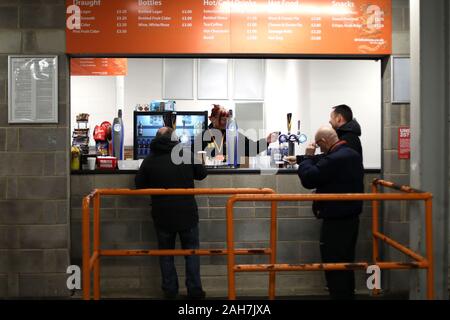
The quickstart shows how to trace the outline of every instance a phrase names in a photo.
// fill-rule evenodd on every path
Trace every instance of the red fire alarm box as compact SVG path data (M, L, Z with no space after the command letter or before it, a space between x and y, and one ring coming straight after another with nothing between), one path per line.
M398 158L401 159L410 159L410 128L408 127L400 127L398 130Z

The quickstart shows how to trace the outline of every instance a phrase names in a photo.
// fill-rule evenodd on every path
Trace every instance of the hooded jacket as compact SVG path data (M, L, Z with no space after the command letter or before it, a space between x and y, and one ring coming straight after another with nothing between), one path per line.
M338 136L340 140L344 140L347 142L347 146L358 152L361 156L362 158L362 149L361 142L359 137L361 136L361 128L358 122L354 119L339 127L336 131Z
M180 142L176 141L171 141L170 137L162 136L153 139L150 145L151 154L145 158L135 178L135 183L137 188L194 188L194 180L203 180L207 175L205 167L200 164L194 164L192 155L190 155L191 160L191 164L175 164L172 162L171 155L173 148ZM152 216L156 227L169 232L175 232L189 229L195 226L198 222L198 210L195 197L191 195L182 196L168 195L166 196L152 196Z
M342 141L335 145L329 152L319 157L303 157L299 165L298 172L302 185L308 189L316 189L316 194L337 193L364 193L364 171L361 156L347 145L348 144ZM330 219L338 219L349 218L357 216L362 212L362 201L313 201L313 211L317 218Z

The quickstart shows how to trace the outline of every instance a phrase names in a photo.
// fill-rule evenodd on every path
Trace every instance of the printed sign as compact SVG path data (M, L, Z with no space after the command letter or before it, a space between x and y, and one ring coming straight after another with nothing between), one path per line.
M410 159L410 128L408 127L400 127L398 130L398 158L401 159Z
M108 0L66 0L66 51L71 54L276 54L376 55L391 55L392 38L391 33L391 0L358 0L348 1L314 0Z
M71 58L71 68L70 72L72 76L123 76L127 75L127 58Z

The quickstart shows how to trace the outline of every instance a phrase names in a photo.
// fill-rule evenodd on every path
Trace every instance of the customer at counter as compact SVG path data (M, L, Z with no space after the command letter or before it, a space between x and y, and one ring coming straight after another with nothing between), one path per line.
M308 189L316 189L316 194L337 193L364 193L364 187L363 183L364 171L361 156L347 145L346 141L339 140L336 131L329 127L320 127L315 136L315 142L307 146L304 157L286 157L289 161L293 162L297 161L299 165L298 172L302 185ZM312 208L315 217L322 220L320 239L320 250L323 263L355 262L355 249L358 235L359 221L359 215L362 211L362 201L314 201ZM353 299L355 286L354 271L325 271L326 280L330 295L332 299ZM321 157L314 156L315 150L318 145L323 153Z
M203 137L202 150L210 150L210 155L216 160L225 162L227 153L226 146L226 131L227 121L230 116L229 111L222 106L214 103L209 118L211 122ZM278 133L271 133L265 138L255 141L247 137L240 132L238 134L239 147L243 146L243 148L238 148L239 156L254 157L258 154L266 150L270 143L277 141Z
M164 127L159 129L156 136L150 144L151 154L145 158L135 178L136 188L194 188L194 180L203 180L207 175L205 167L201 164L194 164L193 160L190 164L174 164L171 157L172 151L178 143L178 139L172 139L174 128ZM182 249L199 249L198 207L194 195L168 196L152 196L152 215L155 226L159 249L175 249L175 242L178 233ZM202 299L206 296L202 286L200 275L200 261L198 255L185 256L186 284L189 299ZM173 256L160 256L160 265L162 280L162 288L165 298L174 300L177 296L179 288L178 279Z
M333 110L330 114L330 118L329 122L333 128L336 132L340 140L345 140L348 146L359 153L362 157L362 148L360 139L361 133L361 128L358 122L353 117L353 113L351 109L348 105L342 104L332 108Z
M354 150L359 153L362 158L362 149L361 142L359 137L361 134L361 128L358 122L353 117L353 113L351 109L348 105L343 104L331 108L334 110L330 114L330 118L329 122L332 127L336 132L338 136L339 140L346 141L346 145ZM316 162L320 160L320 158L324 156L324 154L319 154L314 156L314 161ZM304 156L297 157L299 163L303 158Z

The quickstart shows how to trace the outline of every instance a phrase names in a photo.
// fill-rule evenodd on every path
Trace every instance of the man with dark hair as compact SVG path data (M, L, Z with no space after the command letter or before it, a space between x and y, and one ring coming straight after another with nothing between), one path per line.
M364 193L364 172L361 156L355 151L347 146L346 142L339 139L334 129L327 126L319 129L315 136L315 143L308 144L304 156L288 157L288 161L293 162L297 161L299 165L298 172L302 185L308 189L316 189L316 194L337 193ZM312 207L313 213L318 219L322 219L320 238L320 250L322 263L331 263L354 262L355 256L355 249L358 235L359 221L359 215L362 211L362 201L314 201ZM325 276L331 299L353 299L355 286L354 271L326 271ZM314 156L316 147L320 147L322 156Z
M330 119L329 122L334 129L335 129L340 140L345 140L348 146L358 152L362 157L362 150L360 138L361 134L361 128L358 122L353 118L353 114L351 108L345 104L341 104L332 108L333 110L330 115Z
M176 188L194 188L194 180L202 180L208 175L202 163L197 164L192 160L190 164L182 163L176 165L172 159L172 151L179 142L177 138L172 139L174 129L167 127L159 128L156 136L150 144L151 154L143 162L135 178L136 188L161 188L165 189ZM179 235L182 249L199 249L198 209L194 195L166 195L162 196L152 196L152 215L156 231L159 249L175 249L176 236ZM201 299L205 297L200 276L200 261L198 255L185 256L186 282L187 291L189 299ZM165 298L174 300L177 296L179 288L178 279L173 256L160 256L160 265L162 280L162 288Z

